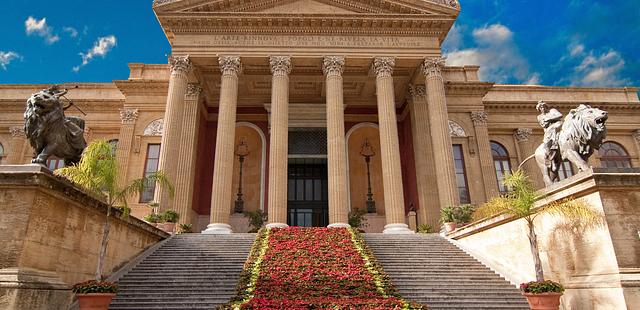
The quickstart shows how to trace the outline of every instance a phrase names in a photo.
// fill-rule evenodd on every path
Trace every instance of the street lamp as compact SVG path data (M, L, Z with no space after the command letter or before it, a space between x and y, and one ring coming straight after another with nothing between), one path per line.
M366 138L361 148L360 154L364 157L366 164L367 170L367 174L368 188L367 193L366 208L368 213L375 213L376 211L375 201L373 199L373 195L371 185L370 169L370 165L371 157L376 156L375 152L373 148L369 142L368 138Z
M239 165L240 163L239 172L239 182L238 187L237 198L235 202L234 213L243 213L244 203L242 190L243 178L243 164L247 155L250 154L249 149L244 137L242 137L239 144L236 147L235 153L239 158Z

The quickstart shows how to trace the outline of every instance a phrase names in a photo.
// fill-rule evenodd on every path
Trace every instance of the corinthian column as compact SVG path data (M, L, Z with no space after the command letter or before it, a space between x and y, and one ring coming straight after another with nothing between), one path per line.
M443 76L441 72L444 66L444 59L436 58L438 59L425 59L422 68L426 81L429 121L430 126L434 157L437 161L438 170L436 169L438 196L441 209L442 208L459 203L459 197L455 175L452 147L452 143L449 131L447 106Z
M232 232L229 220L233 198L232 180L233 176L235 128L238 91L238 75L241 69L241 62L239 57L227 57L219 57L219 63L222 75L221 80L220 99L219 106L213 180L210 223L207 228L203 233L212 234L227 234Z
M196 149L199 124L199 100L202 87L196 84L188 84L185 99L181 140L182 144L182 151L178 156L177 179L177 183L185 185L177 189L175 199L176 211L181 214L179 223L192 223L193 215L192 206L194 181L195 175Z
M323 71L326 77L326 98L327 120L328 180L329 216L330 227L349 227L348 220L348 210L346 160L346 153L344 125L343 82L342 74L344 69L345 61L344 57L333 56L323 58Z
M118 169L119 173L118 180L118 184L121 186L126 183L128 168L128 162L133 139L135 126L138 116L138 109L124 109L120 111L121 125L116 152L116 157L118 164Z
M383 233L401 234L408 233L413 233L405 222L405 213L399 147L397 124L397 119L395 111L395 105L393 79L392 75L395 64L395 59L391 57L379 57L374 59L373 68L376 75L376 83L379 126L384 193L386 221L387 223L384 228Z
M493 197L498 196L498 183L493 160L487 125L487 119L488 121L487 113L483 111L479 111L477 112L471 112L470 116L473 123L476 135L476 139L478 146L478 150L485 191L486 201Z
M286 56L271 56L269 60L272 76L271 119L270 144L269 167L268 217L268 222L267 227L271 228L278 227L287 227L287 190L288 148L288 120L289 76L292 68L291 63L291 58Z
M436 170L430 133L426 90L424 85L412 85L409 90L410 94L410 110L412 129L416 175L419 205L417 215L419 224L427 224L437 228L440 215L440 209L437 197L438 195L435 172Z
M537 147L537 145L532 141L531 136L534 131L530 128L519 128L514 131L514 137L517 143L517 148L518 148L520 157L519 160L520 163L529 156L534 154ZM535 188L540 188L545 187L541 172L535 160L536 159L530 159L523 165L523 169L529 177Z
M192 68L191 62L188 56L171 56L169 61L171 72L164 118L164 129L161 142L161 147L158 170L163 171L173 186L177 189L185 185L176 183L176 177L177 161L175 157L181 151L180 140L181 135L184 97L186 91L188 74ZM156 189L156 198L160 205L160 210L173 209L174 205L168 191L165 187L159 186Z

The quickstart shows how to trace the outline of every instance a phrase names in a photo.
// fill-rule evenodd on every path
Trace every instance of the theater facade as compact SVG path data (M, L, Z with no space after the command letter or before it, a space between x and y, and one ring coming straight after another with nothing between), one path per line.
M536 119L536 103L541 100L564 113L584 103L609 111L608 138L589 164L595 167L640 167L640 104L636 88L585 88L526 85L500 85L478 79L479 66L448 66L442 56L441 46L461 10L457 0L415 1L351 0L156 0L152 6L173 50L167 64L130 63L130 78L109 83L81 83L67 94L87 115L86 140L105 139L114 143L123 183L160 169L169 176L176 189L174 196L153 187L138 197L131 198L132 214L140 218L153 211L148 205L157 201L160 210L174 209L181 214L180 223L192 223L195 229L208 233L246 232L246 220L239 211L265 210L269 227L293 226L347 226L350 210L367 209L368 232L411 233L417 224L437 226L442 206L482 203L507 190L499 181L533 152L542 140L543 131ZM0 164L28 164L33 154L22 130L22 115L28 95L49 85L0 85ZM523 165L538 187L544 186L537 167L532 160ZM561 177L568 178L579 171L567 162ZM54 169L65 163L51 158L48 165ZM67 114L82 116L70 108Z

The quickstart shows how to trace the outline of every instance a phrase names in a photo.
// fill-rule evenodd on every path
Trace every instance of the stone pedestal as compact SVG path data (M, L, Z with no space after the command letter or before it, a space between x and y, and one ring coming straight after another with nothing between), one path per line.
M203 233L210 234L226 234L231 233L231 227L229 224L229 218L233 201L233 191L232 187L233 175L235 129L238 89L238 75L241 68L240 57L220 57L219 62L222 75L221 80L220 100L218 116L218 124L216 136L216 143L212 194L211 205L211 223Z
M397 119L395 109L394 88L392 75L395 64L395 59L390 57L379 57L374 59L373 68L376 75L376 84L380 139L385 207L385 212L387 223L382 233L399 234L414 233L408 227L405 221L405 213L401 169L397 123Z
M29 268L6 268L0 270L0 309L9 310L48 310L67 309L71 301L72 295L70 286L57 277L56 273L43 271Z

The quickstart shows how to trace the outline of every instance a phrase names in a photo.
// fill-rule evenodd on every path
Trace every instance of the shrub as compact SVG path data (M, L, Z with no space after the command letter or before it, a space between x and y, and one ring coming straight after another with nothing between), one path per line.
M78 294L103 293L111 293L115 294L118 290L117 284L111 282L103 281L91 280L75 284L72 288L73 293Z
M455 206L448 206L446 207L441 209L441 217L440 219L442 223L455 222L454 207Z
M476 209L477 208L473 205L469 204L465 204L454 207L454 216L455 222L460 224L467 223L471 222L473 218L473 215Z
M424 234L428 233L432 233L433 231L433 227L427 224L420 224L419 226L418 224L417 231L419 233L424 233Z
M165 222L172 223L176 223L179 219L179 214L173 210L167 210L162 214L162 218Z
M188 223L182 223L184 224L180 224L179 227L178 234L188 233L192 233L192 224Z
M367 213L366 209L362 208L355 208L348 213L348 223L351 227L356 228L363 228L367 226L368 225L366 222L367 220L365 216Z
M150 223L157 223L162 221L162 219L160 215L152 213L153 214L149 214L144 217L144 220Z
M260 230L259 229L263 227L265 222L267 221L267 217L268 215L262 210L259 209L255 211L247 211L243 212L244 217L248 218L249 220L249 224L251 228L248 233L256 233Z
M526 283L520 284L520 290L526 293L536 294L549 293L560 293L564 292L564 288L561 284L548 280L543 281L533 281Z

